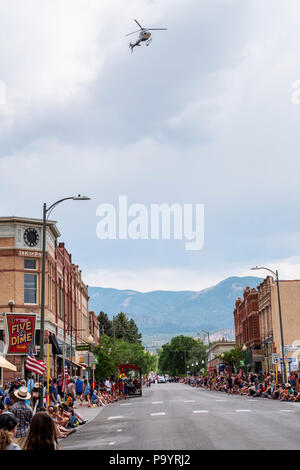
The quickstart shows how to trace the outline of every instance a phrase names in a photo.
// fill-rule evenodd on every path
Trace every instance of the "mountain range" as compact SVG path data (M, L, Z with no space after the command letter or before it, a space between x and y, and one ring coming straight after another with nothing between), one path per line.
M144 293L133 290L120 290L111 288L89 287L90 302L89 308L97 314L101 311L107 313L110 319L121 311L127 313L128 317L133 318L144 337L163 340L164 337L171 337L180 334L188 334L193 335L202 330L213 332L224 330L233 329L234 325L233 311L237 297L242 296L246 286L255 287L262 282L262 278L248 276L250 277L230 277L209 288L198 291L153 291Z

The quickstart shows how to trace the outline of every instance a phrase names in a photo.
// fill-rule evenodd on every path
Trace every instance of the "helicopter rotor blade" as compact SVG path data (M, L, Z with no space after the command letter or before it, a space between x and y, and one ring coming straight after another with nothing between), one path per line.
M134 34L140 31L141 30L137 30L137 31L132 32L125 35L126 36L130 36L128 35Z
M140 24L135 18L134 20L138 25L142 30L143 28Z
M166 30L169 28L146 28L144 29L151 30Z

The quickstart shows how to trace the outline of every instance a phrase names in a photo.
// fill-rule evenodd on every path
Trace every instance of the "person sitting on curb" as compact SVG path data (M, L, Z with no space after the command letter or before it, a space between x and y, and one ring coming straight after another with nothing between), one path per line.
M267 384L267 386L265 390L262 394L262 398L272 398L272 391L271 393L272 388L271 384Z
M52 417L54 417L57 419L57 423L64 427L65 428L67 428L70 420L71 415L68 414L68 415L64 413L63 407L60 405L53 407L53 412Z
M76 432L76 429L68 429L60 424L59 421L59 420L55 414L54 409L51 405L48 409L48 412L55 424L58 438L65 438L67 437L74 432Z
M291 383L286 383L283 391L281 401L294 401L294 391L290 384Z
M102 391L101 391L107 405L108 404L113 402L112 398L108 395L108 394L104 388Z
M88 420L83 418L78 412L74 410L73 404L69 405L66 404L68 403L63 403L59 406L63 409L63 416L68 417L69 417L70 422L72 419L72 417L75 417L80 425L81 425L85 424Z
M100 396L99 398L98 393L96 390L94 390L91 398L92 406L101 406L102 404L100 400Z
M279 399L281 395L282 391L282 389L281 385L277 384L276 386L275 384L274 390L272 394L272 398L275 399Z
M240 394L243 395L248 395L249 391L249 388L246 382L244 382L242 388L240 390Z
M297 392L295 391L294 401L297 402L299 402L300 400L300 392Z

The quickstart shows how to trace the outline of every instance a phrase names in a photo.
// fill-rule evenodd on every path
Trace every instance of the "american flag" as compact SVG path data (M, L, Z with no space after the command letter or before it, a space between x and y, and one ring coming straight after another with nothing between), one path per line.
M63 358L63 369L62 386L62 391L63 393L67 393L68 391L67 389L69 376L67 366L65 362L65 358Z
M33 340L32 340L28 348L28 355L26 359L25 368L39 375L43 375L43 374L47 367L45 362L43 361L37 360L33 355Z

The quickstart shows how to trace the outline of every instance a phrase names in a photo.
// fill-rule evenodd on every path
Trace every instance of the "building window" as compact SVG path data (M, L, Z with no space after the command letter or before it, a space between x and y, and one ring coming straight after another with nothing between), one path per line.
M74 302L72 302L72 324L76 330L77 326L75 320L75 309Z
M24 274L24 303L29 304L36 304L37 302L37 275L33 274Z
M63 319L63 310L62 293L62 281L60 277L58 280L58 314L59 318Z
M65 304L66 320L69 325L70 323L69 308L68 296L66 293L65 298Z
M24 269L36 270L37 268L37 263L36 265L37 261L34 259L24 259Z

